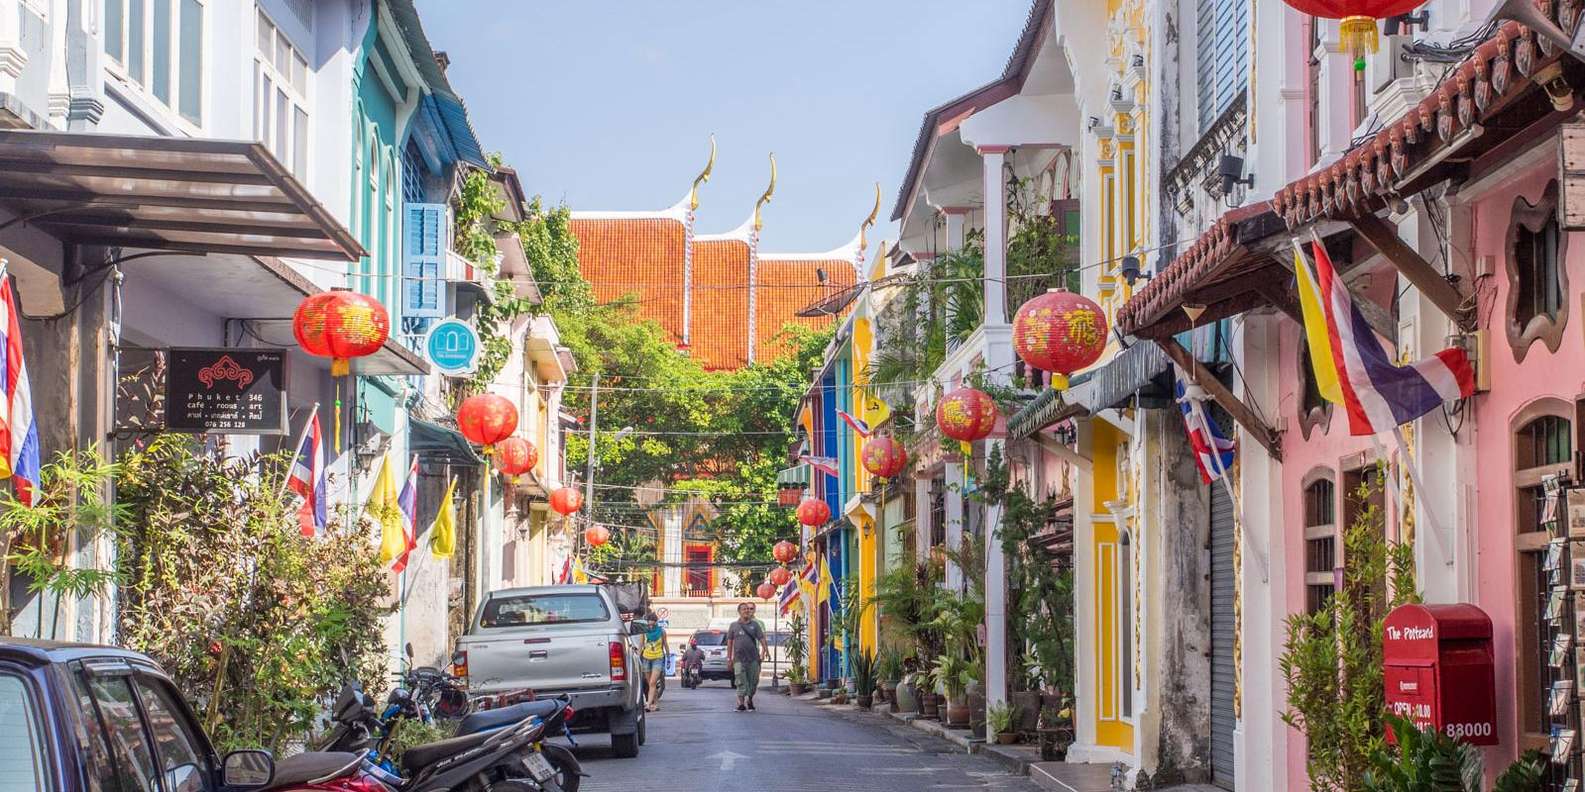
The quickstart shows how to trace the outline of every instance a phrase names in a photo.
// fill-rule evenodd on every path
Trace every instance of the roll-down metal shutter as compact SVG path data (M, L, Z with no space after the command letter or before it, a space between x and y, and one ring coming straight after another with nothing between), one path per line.
M1214 783L1223 789L1234 790L1234 696L1235 678L1234 655L1235 629L1234 541L1234 509L1225 487L1218 481L1210 487L1211 623L1211 762Z

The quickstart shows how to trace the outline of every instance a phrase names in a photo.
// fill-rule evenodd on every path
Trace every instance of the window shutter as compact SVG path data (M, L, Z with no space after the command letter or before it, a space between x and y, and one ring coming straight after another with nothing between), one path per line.
M1197 58L1198 116L1201 133L1205 132L1246 88L1249 69L1248 54L1249 0L1197 0Z
M441 277L444 269L446 208L444 204L409 203L404 205L404 250L402 296L402 315L406 318L438 318L444 315L443 294Z

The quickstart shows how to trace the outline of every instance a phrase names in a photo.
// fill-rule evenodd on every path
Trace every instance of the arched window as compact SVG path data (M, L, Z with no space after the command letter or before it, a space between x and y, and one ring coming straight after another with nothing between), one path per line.
M1515 548L1517 552L1516 600L1517 604L1516 656L1519 660L1518 670L1521 732L1532 740L1541 740L1549 728L1546 715L1541 705L1544 686L1549 678L1548 657L1543 645L1542 601L1551 585L1542 559L1551 536L1542 524L1544 477L1567 471L1572 455L1572 423L1566 416L1570 406L1560 400L1548 400L1535 403L1518 416L1513 436Z
M1558 182L1551 181L1538 204L1531 204L1522 196L1515 198L1507 242L1509 288L1507 302L1508 313L1507 336L1517 361L1522 361L1531 345L1539 339L1554 353L1559 348L1568 316L1568 278L1565 264L1568 235L1561 233L1557 218Z
M1309 483L1304 489L1304 510L1306 607L1307 613L1314 613L1323 609L1335 592L1335 571L1338 566L1338 536L1336 522L1336 493L1334 480L1328 475Z

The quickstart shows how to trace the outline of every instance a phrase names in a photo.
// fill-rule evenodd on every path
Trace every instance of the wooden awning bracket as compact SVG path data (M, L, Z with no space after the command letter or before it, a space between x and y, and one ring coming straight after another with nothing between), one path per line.
M1474 306L1459 289L1398 236L1396 227L1372 214L1365 213L1350 219L1349 223L1355 231L1385 257L1387 261L1461 329L1468 330L1474 326Z
M1397 349L1398 339L1398 329L1389 312L1367 297L1356 292L1351 288L1350 293L1364 318L1373 330L1393 347ZM1262 288L1262 293L1302 328L1303 320L1297 297L1296 283L1288 286L1274 288L1269 286ZM1291 247L1287 258L1276 256L1277 261L1291 275L1293 271Z
M1265 448L1274 461L1282 460L1280 434L1265 424L1253 409L1229 390L1211 372L1173 337L1152 339L1174 363L1190 373L1193 379L1259 443Z
M1093 461L1088 457L1037 432L1031 437L1041 449L1056 456L1083 471L1088 472L1093 470Z

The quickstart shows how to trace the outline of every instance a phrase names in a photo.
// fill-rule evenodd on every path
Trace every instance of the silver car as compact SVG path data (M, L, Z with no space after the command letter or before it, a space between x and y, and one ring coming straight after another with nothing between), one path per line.
M717 629L697 630L692 637L693 642L703 651L704 655L701 671L701 680L725 680L730 682L732 678L728 654L729 649L726 645L726 631Z

